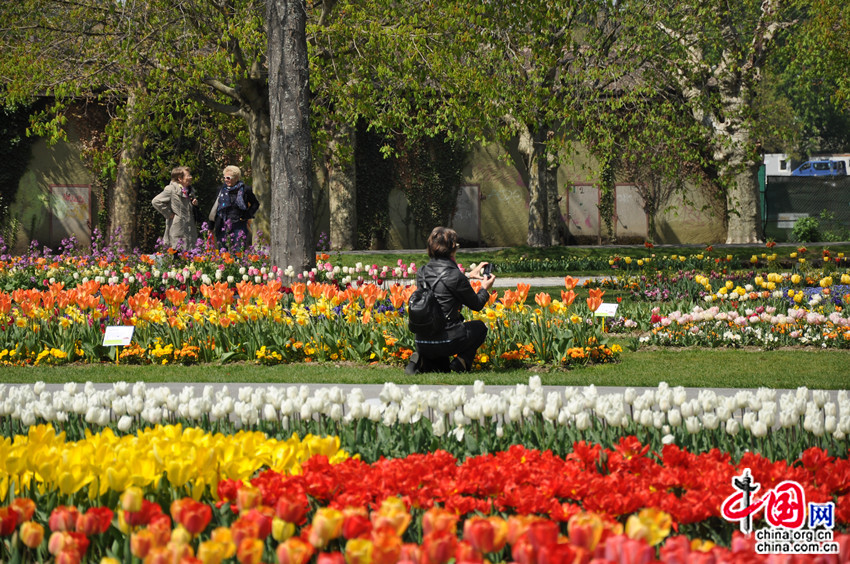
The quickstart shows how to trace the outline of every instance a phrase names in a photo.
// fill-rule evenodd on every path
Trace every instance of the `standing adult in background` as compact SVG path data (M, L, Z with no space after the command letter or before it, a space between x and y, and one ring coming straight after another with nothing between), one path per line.
M162 242L166 248L189 250L197 244L198 232L195 220L195 209L198 205L198 201L191 186L192 177L189 168L184 166L177 166L171 172L171 181L152 201L153 207L166 218L165 231Z
M483 262L467 274L462 273L456 262L456 252L459 247L457 233L449 227L435 227L427 240L427 250L430 260L417 274L417 285L421 287L423 282L432 288L446 321L446 329L435 335L415 335L416 351L411 356L405 371L408 375L431 371L440 372L465 372L471 369L478 348L484 343L487 333L487 326L481 320L465 321L460 311L465 306L475 311L481 311L490 299L489 291L495 280L495 275L484 275L482 270L489 263ZM482 280L481 288L476 292L469 283L470 278Z
M223 179L224 183L219 189L218 195L214 206L210 213L210 218L214 223L214 232L218 248L225 248L231 250L240 250L252 245L252 235L250 231L250 223L259 208L259 203L251 188L241 181L241 171L238 167L230 165L225 167L223 171Z

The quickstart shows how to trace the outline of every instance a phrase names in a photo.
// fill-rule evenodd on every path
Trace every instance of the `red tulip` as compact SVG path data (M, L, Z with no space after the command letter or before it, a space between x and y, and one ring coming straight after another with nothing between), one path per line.
M96 534L102 534L106 532L110 526L114 515L111 509L103 507L93 507L77 518L76 526L76 530L88 536Z
M344 518L342 528L342 534L345 539L367 537L372 531L372 524L368 517L364 514L358 513L349 513Z
M316 564L346 564L346 560L344 555L340 552L321 552L317 557Z
M309 509L309 503L306 496L302 491L298 493L286 494L280 496L277 501L275 507L276 516L283 520L300 526L304 521Z
M80 515L76 507L70 506L57 506L52 512L48 521L48 525L51 531L72 531L76 530L77 521Z
M212 510L210 506L187 497L174 501L171 505L171 515L174 520L185 528L191 535L197 535L204 531L210 523L212 516Z
M18 522L18 514L12 509L8 507L0 507L0 536L11 536L16 530Z
M444 564L454 557L458 542L456 535L448 530L434 531L424 537L422 547L422 560L423 564Z

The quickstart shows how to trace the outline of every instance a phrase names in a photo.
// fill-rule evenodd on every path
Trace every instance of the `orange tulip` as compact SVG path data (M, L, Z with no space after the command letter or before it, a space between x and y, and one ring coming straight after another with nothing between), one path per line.
M435 506L425 512L422 518L422 523L423 535L427 535L433 532L448 530L454 535L456 531L458 518L456 514Z
M528 293L530 289L530 284L524 283L517 283L517 292L519 296L520 301L523 302L527 299Z
M543 308L548 307L552 300L551 295L547 293L537 293L535 296L535 301L539 306Z
M149 552L154 546L154 535L146 529L142 529L131 534L130 543L131 551L132 555L140 559L145 559Z
M306 284L302 282L297 282L292 284L291 289L292 289L293 297L296 303L303 303L305 296Z
M573 278L572 276L566 276L564 279L565 286L567 291L571 291L572 290L577 286L579 281L577 278Z
M313 554L314 549L310 544L297 537L292 537L277 546L277 555L279 564L306 564Z
M17 514L17 522L20 523L31 520L34 514L36 507L35 502L28 498L16 498L10 503L9 508Z
M576 295L574 291L571 290L567 291L561 291L561 299L564 305L568 307L575 301Z
M402 540L398 532L391 527L383 527L372 531L372 564L395 564L399 560L402 550Z
M259 564L262 560L264 544L260 539L254 538L244 538L238 547L236 556L239 563L242 564Z

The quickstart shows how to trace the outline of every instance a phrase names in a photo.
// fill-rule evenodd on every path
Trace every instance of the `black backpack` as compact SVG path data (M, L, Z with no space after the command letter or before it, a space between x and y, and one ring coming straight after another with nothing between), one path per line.
M446 325L446 319L433 290L447 272L445 270L432 285L428 284L423 275L421 284L410 296L407 309L408 315L408 328L418 336L432 336L442 331Z

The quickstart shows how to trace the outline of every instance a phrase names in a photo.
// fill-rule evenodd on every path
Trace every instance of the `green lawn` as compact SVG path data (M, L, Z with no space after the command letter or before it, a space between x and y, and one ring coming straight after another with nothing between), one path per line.
M583 386L593 384L599 386L656 386L661 380L673 386L717 388L750 388L765 387L781 389L803 386L813 389L848 389L847 367L850 363L850 351L822 350L786 350L772 351L683 349L630 351L625 349L620 363L562 371L521 370L474 372L466 375L426 374L408 378L401 368L382 365L295 364L268 367L245 363L219 365L183 366L76 365L61 367L5 367L0 370L0 383L33 383L41 380L47 383L141 381L149 382L272 383L307 383L378 384L393 382L403 385L420 384L462 385L480 380L493 385L510 385L527 382L530 375L540 374L544 385Z

